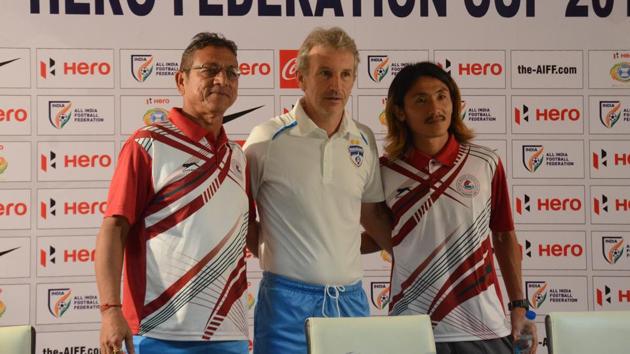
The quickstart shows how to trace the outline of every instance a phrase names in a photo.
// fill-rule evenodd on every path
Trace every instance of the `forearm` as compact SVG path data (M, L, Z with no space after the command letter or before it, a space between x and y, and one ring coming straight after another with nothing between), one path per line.
M251 220L248 225L248 230L246 238L246 245L249 250L255 257L259 257L259 222L255 220Z
M362 253L372 253L370 252L363 252L363 250L368 251L373 250L372 252L382 249L392 254L391 238L392 226L393 222L389 211L384 203L363 203L361 210L361 223L365 230L365 234L375 242L378 248L374 249L374 245L371 241L366 240L364 245L363 239L365 238L362 234Z
M368 254L376 252L381 250L382 249L374 240L370 235L365 232L364 231L361 235L361 254Z
M96 242L96 246L95 269L97 285L99 294L100 304L121 304L120 288L123 260L125 240L129 228L126 219L118 217L109 217L104 219L103 223L99 231Z
M514 230L507 232L501 232L493 233L493 243L497 259L508 295L510 301L524 298L521 267L522 257L521 251Z

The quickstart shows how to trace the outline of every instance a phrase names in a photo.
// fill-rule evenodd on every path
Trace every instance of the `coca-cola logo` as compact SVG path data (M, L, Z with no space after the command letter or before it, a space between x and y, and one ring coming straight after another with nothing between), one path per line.
M297 50L280 50L280 66L281 70L280 81L280 88L298 88L297 75Z
M297 68L297 58L292 58L294 59L291 59L286 63L282 69L282 79L285 80L293 80L296 78Z

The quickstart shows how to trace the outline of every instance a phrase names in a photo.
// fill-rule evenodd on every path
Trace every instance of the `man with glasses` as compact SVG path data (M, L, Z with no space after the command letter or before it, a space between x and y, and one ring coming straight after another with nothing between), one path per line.
M96 252L96 273L102 319L100 340L101 354L121 353L123 340L129 353L191 354L196 353L248 353L246 290L245 244L251 203L248 197L248 181L245 156L239 145L228 140L223 125L224 114L237 98L239 74L235 43L216 33L198 33L184 52L175 78L179 93L183 96L183 108L174 108L169 112L168 121L141 128L132 135L123 146L109 192L108 207L97 239ZM124 270L124 276L121 302L121 274Z
M380 248L389 249L388 216L378 203L384 201L375 138L369 128L353 120L344 110L354 84L359 57L354 40L342 28L318 29L308 35L298 52L298 83L304 94L291 111L254 128L247 140L245 150L251 170L252 190L260 215L260 240L255 232L248 239L248 247L257 254L260 241L260 259L264 271L255 312L254 352L258 354L306 353L304 322L307 317L369 316L369 306L361 284L362 268L360 255L361 225L379 241Z

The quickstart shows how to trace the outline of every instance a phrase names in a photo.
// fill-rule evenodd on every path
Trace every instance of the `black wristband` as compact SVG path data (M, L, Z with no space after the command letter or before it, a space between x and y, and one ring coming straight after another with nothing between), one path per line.
M515 300L508 303L508 308L511 312L514 308L524 308L526 311L529 310L529 303L527 299L518 299L520 300Z

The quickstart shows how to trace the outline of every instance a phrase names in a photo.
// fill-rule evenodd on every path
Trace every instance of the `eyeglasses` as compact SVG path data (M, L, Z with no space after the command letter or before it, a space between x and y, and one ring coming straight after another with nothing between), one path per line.
M237 80L241 74L240 70L235 66L229 66L225 67L221 65L213 63L214 64L204 64L191 67L187 69L181 69L186 72L186 71L197 70L203 78L208 79L216 77L220 72L224 71L228 80L233 81Z

